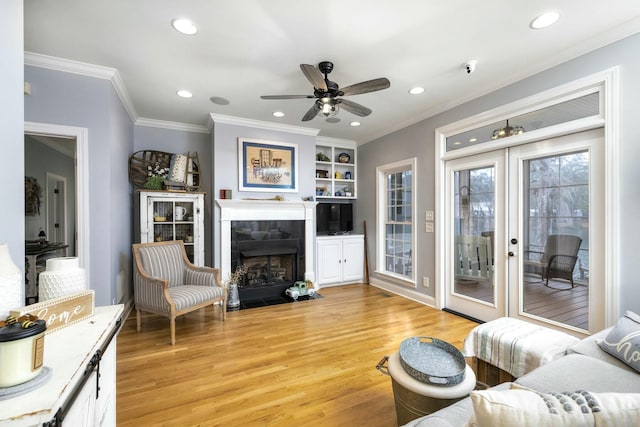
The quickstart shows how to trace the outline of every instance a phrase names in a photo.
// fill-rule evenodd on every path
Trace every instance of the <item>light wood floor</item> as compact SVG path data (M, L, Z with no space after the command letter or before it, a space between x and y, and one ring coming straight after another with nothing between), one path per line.
M350 285L321 289L323 299L231 312L224 323L220 320L219 308L202 310L185 316L176 322L176 346L169 345L169 320L153 315L144 316L141 334L136 333L134 312L125 323L117 341L117 426L363 426L397 426L391 380L374 368L383 357L397 351L403 339L413 336L429 336L444 339L460 349L464 338L476 323L445 312L439 311L368 285Z

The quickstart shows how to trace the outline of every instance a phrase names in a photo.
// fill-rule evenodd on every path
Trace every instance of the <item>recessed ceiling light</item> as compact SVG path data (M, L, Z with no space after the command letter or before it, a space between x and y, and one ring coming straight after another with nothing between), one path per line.
M457 141L452 144L454 145L459 145L463 144L459 141Z
M552 25L557 22L560 16L558 12L551 11L543 14L537 17L531 21L530 26L533 29L540 29L548 27Z
M177 95L184 98L190 98L193 96L192 93L186 90L179 90L178 92L177 90Z
M361 125L361 123L357 121L354 121L350 123L350 126L356 127Z
M477 141L477 138L473 137L469 139L469 142L473 142L472 143Z
M421 94L425 91L424 88L420 87L415 87L409 90L409 92L410 94L415 95Z
M198 31L197 27L191 20L184 18L177 18L172 21L172 25L176 31L186 35L195 35Z
M275 117L276 117L280 118L285 116L286 115L282 112L280 111L276 111L271 114Z
M230 101L225 98L221 97L213 96L208 99L213 103L219 105L226 105L230 104Z

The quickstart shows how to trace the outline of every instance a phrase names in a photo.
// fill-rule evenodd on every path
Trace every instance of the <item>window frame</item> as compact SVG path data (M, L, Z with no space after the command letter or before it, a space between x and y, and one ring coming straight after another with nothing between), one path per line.
M376 225L378 240L377 238L376 257L376 274L382 275L400 284L412 287L417 289L416 272L416 265L415 261L417 258L416 248L417 232L416 226L417 218L417 198L418 190L417 167L417 157L411 158L379 166L376 169ZM405 223L411 226L411 275L407 276L386 270L386 231L388 206L387 203L387 178L389 174L396 173L406 171L410 171L412 176L411 189L411 221Z

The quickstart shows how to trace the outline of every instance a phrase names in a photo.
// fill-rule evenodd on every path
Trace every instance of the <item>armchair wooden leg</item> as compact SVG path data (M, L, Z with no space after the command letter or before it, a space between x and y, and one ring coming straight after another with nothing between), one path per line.
M175 318L171 317L173 318L170 318L170 322L171 340L171 345L175 345L176 340L175 339Z
M138 334L141 330L141 310L136 308L136 314L137 330Z

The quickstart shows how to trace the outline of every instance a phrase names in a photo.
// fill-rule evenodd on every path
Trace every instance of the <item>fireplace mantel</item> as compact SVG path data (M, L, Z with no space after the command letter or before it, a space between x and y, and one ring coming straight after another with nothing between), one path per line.
M304 276L305 280L315 281L314 267L315 263L314 239L315 231L315 210L316 202L296 201L221 199L216 199L216 203L220 209L220 226L221 238L220 242L221 254L221 262L220 267L222 279L226 280L230 275L231 269L231 221L289 220L305 220L305 271Z

